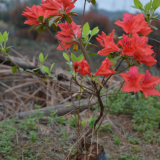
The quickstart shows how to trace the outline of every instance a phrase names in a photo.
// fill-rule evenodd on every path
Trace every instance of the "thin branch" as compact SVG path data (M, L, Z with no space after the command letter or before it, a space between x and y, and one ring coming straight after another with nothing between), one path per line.
M61 46L69 57L73 63L74 63L74 62L68 52L64 47L57 37L47 28L48 32L52 35L52 37L56 39Z
M96 128L96 133L100 127L101 126L104 119L108 112L108 111L112 105L114 101L117 97L124 83L125 82L123 82L115 96L111 103L107 109L102 119L101 120L101 121L97 129Z

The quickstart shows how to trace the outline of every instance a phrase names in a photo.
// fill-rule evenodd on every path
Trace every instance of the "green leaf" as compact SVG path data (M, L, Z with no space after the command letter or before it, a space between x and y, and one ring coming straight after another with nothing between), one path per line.
M23 72L25 70L23 68L19 68L20 72Z
M144 7L145 12L150 10L152 6L152 0L151 1L147 3Z
M49 74L50 74L50 73L49 69L45 66L43 65L42 67L45 72Z
M12 72L15 73L16 73L17 69L17 66L13 66L12 68Z
M48 55L48 53L44 59L44 61L47 59Z
M89 127L92 128L93 128L95 122L97 118L96 119L95 115L89 123Z
M40 69L43 74L45 74L45 70L42 68Z
M38 19L40 22L43 22L44 17L43 16L39 16Z
M84 118L81 122L81 123L84 128L85 124L85 122Z
M3 34L3 38L4 42L7 42L8 38L8 34L6 30Z
M93 116L91 116L88 121L89 121L90 124L93 118L91 117Z
M55 64L56 63L53 63L50 68L50 73L52 71Z
M155 11L160 5L160 0L153 0L152 6Z
M4 43L3 42L3 37L1 33L0 34L0 44Z
M88 53L88 55L93 56L97 56L97 54L93 53Z
M150 25L152 26L149 26L155 30L158 30L158 28L154 26Z
M73 40L67 42L64 44L67 44L75 41Z
M53 23L54 21L55 23L56 19L57 19L61 16L56 16L52 18L49 22L49 26L50 28Z
M43 33L43 26L42 25L38 28L37 32L40 34L42 31Z
M91 2L94 6L96 4L96 0L92 0Z
M28 31L30 32L34 29L40 25L34 25L36 26L32 26L32 28Z
M116 57L109 62L115 63L111 66L114 67L116 63L120 57L121 56L118 56Z
M72 53L71 52L71 57L73 61L77 61L77 57Z
M87 21L84 25L82 30L84 35L87 36L90 31L90 27L88 22Z
M72 21L72 19L68 16L66 16L66 19L68 23L71 23Z
M39 58L40 62L43 63L44 62L44 58L43 53L40 53Z
M143 4L138 0L134 0L134 4L138 9L142 10L143 8Z
M33 73L34 73L34 71L30 69L26 69L26 71Z
M9 53L10 49L8 48L6 48L5 52L6 50L6 53Z
M133 8L138 9L140 9L135 6L131 6Z
M47 77L43 79L42 83L44 83L47 79Z
M71 12L68 14L72 16L77 16L78 14L79 13Z
M63 56L69 63L70 59L69 56L64 52L63 51Z
M100 28L96 27L92 30L91 35L92 36L96 35L99 31L99 29Z
M152 6L155 11L160 5L160 0L153 0Z
M89 46L99 47L97 45L93 44L89 44Z
M78 62L81 62L82 61L84 56L83 55L82 53L77 59Z

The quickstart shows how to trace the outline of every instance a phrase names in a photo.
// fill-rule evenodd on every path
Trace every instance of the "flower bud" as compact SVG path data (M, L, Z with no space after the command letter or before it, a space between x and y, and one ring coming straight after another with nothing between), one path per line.
M78 51L78 44L76 42L73 47L73 49L75 52Z

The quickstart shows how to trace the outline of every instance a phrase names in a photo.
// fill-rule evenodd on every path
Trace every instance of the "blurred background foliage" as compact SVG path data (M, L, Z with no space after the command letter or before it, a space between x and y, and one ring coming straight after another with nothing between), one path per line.
M45 41L51 44L56 44L58 42L52 38L50 34L46 33L38 34L36 30L34 30L30 32L28 32L31 27L31 26L23 24L26 19L23 15L22 17L22 12L25 10L26 6L39 5L41 2L41 0L0 0L0 32L2 32L6 30L10 32L10 36L14 37L15 38L20 38L31 40L38 42ZM114 24L118 19L122 20L123 13L127 12L125 10L117 11L113 12L98 8L98 4L92 7L85 13L84 22L89 22L91 29L92 29L98 25L100 29L99 35L103 30L107 35L113 30L111 29L115 29L115 33L114 37L116 42L118 36L120 36L123 34L123 30L119 27ZM153 45L154 50L156 54L156 59L158 60L157 67L160 67L160 46L158 42L151 40L149 40L149 44ZM153 26L155 26L159 29L150 34L150 37L159 41L160 41L160 23L158 23L154 22ZM75 22L78 24L82 24L82 11L73 9L76 12L80 12L77 17L73 17ZM92 43L98 44L98 48L93 48L97 51L102 48L101 47L98 43L95 38L96 36L92 38Z

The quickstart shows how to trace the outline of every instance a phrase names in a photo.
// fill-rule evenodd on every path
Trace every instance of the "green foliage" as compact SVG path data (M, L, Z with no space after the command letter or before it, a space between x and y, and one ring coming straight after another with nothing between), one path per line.
M84 118L81 122L81 123L84 128L85 124L85 122Z
M128 140L129 143L132 144L136 145L140 143L140 139L136 137L129 137Z
M89 121L89 127L92 128L94 127L94 124L97 118L95 117L90 117L88 121Z
M111 129L111 125L112 126L110 123L106 123L100 128L99 132L103 131L107 133L110 133Z
M137 156L139 157L129 154L122 154L124 155L120 155L119 158L121 160L141 160L142 158L141 154L140 156Z
M99 27L95 27L91 32L91 36L92 36L96 35L99 31Z
M113 135L113 140L115 145L118 146L119 146L121 141L120 140L118 136L119 135Z
M137 130L143 132L149 130L154 130L159 128L160 124L160 102L159 98L155 96L151 96L147 98L145 98L143 94L139 94L139 99L137 102L137 98L136 100L135 95L129 94L125 94L125 93L123 94L119 94L118 96L111 107L109 111L112 114L128 114L132 115L133 118L132 123L134 124L135 130ZM115 96L109 96L103 100L108 103L105 104L105 106L108 106L111 102L114 97ZM115 93L118 91L114 90L113 93Z
M69 63L70 59L69 56L64 52L63 51L63 56Z
M158 0L153 0L153 2L152 6L155 11L160 5L160 1Z
M0 51L5 55L3 56L8 56L8 52L10 51L9 47L10 48L13 46L6 47L6 43L8 40L9 32L8 34L6 30L3 34L0 32Z
M96 0L92 0L91 2L94 6L96 4Z
M12 69L12 73L16 73L17 69L17 66L13 66Z
M73 61L77 61L77 57L72 53L71 52L71 57Z
M82 29L84 36L87 36L88 35L90 31L90 27L88 22L86 22L83 27Z
M38 138L38 136L35 131L31 131L30 134L31 135L27 138L33 142L37 142L36 141Z
M143 4L138 0L134 0L134 3L135 7L139 8L137 9L142 9L143 8Z
M160 5L160 1L158 0L151 0L143 6L143 4L138 0L134 0L134 6L132 6L133 8L140 9L143 14L145 15L145 19L148 23L148 24L152 22L154 19L159 20L157 17L155 19L154 13L156 10ZM158 29L154 26L150 26L154 29L156 30Z
M71 127L73 127L74 128L78 126L78 115L72 115L72 119L69 119L70 128Z

